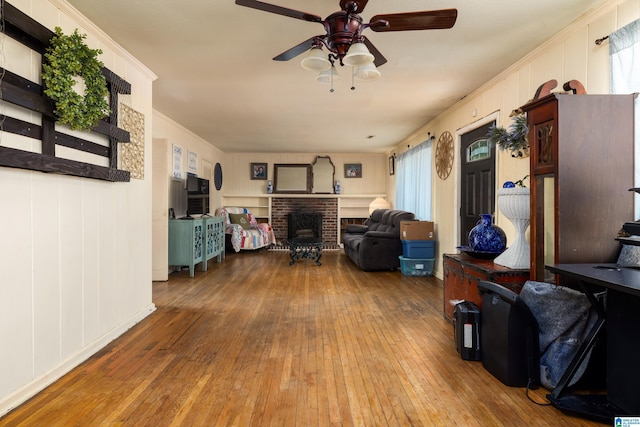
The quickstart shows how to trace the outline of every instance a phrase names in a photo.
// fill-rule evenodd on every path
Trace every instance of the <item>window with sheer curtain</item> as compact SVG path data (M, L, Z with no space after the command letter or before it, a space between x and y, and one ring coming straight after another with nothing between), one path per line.
M432 200L432 141L429 140L399 155L396 170L396 201L395 208L415 213L417 219L422 220L431 220Z
M640 92L640 19L629 24L610 34L609 39L611 74L611 94L627 94ZM640 187L640 96L635 103L635 163L636 167L634 181L634 187ZM636 218L640 218L640 196L635 195L635 214Z

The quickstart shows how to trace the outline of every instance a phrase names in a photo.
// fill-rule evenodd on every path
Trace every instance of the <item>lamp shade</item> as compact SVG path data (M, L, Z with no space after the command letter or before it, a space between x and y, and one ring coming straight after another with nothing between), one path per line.
M369 206L369 212L370 216L376 209L390 209L390 205L388 201L381 197L378 197L372 201Z
M329 84L333 82L337 82L341 80L341 78L336 69L334 65L328 69L320 72L316 78L317 81L324 84Z
M373 63L374 57L369 51L365 44L361 42L356 42L350 46L348 51L343 60L343 63L350 66L356 66Z
M353 75L354 79L361 81L372 81L377 79L382 75L377 69L373 63L362 65L354 68Z
M309 51L305 57L301 62L301 66L306 69L312 71L323 71L327 70L331 68L331 64L324 53L321 47L313 47Z

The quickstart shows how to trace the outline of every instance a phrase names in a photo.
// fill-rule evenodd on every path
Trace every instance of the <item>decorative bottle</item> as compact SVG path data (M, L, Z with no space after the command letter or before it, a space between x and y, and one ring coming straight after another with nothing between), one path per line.
M267 185L267 192L268 194L272 194L273 192L273 188L272 181L270 180L268 180Z
M506 247L506 235L502 229L492 223L492 214L480 214L481 218L476 225L469 233L468 239L470 248L476 252L487 252L500 253L504 251Z
M335 193L337 194L341 194L341 186L340 181L336 181L335 184Z

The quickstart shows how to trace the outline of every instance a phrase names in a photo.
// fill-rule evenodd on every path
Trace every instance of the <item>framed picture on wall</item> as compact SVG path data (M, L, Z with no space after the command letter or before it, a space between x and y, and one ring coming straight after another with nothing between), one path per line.
M250 178L253 180L267 180L267 163L251 163L250 168Z
M345 178L362 178L362 166L361 162L356 164L345 164L344 167L344 174Z
M188 150L187 165L187 170L189 173L198 174L198 154L192 151Z
M182 163L183 151L182 147L177 145L173 144L173 174L172 172L173 179L178 180L182 179Z

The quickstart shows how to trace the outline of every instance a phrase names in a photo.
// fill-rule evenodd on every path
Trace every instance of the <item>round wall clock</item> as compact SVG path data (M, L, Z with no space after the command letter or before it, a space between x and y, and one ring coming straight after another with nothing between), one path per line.
M446 131L441 134L441 135L438 141L436 149L436 158L435 156L436 170L438 175L441 179L446 180L450 173L453 165L454 155L454 144L453 137L450 132Z

